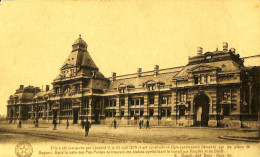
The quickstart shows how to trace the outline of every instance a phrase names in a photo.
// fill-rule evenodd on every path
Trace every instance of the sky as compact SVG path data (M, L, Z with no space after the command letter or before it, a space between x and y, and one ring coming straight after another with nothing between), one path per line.
M29 1L22 0L20 1L2 1L0 7L0 111L0 115L6 114L6 107L9 96L14 93L20 84L27 86L30 85L41 87L51 83L58 74L63 63L72 50L71 46L80 34L87 43L89 52L99 69L106 77L110 77L112 72L116 72L119 75L135 73L139 67L144 71L153 70L154 65L159 65L160 69L178 66L182 66L188 64L188 56L195 56L197 47L203 47L204 52L217 50L216 49L222 50L222 42L229 42L229 48L234 47L241 57L256 55L260 54L260 0L231 0L227 1L221 0L179 0L173 1L167 0L163 1L155 0L148 1L135 0L131 1L121 0L116 1L108 0L75 0L71 1L57 0L45 0ZM260 65L260 59L256 58L246 62L246 65Z

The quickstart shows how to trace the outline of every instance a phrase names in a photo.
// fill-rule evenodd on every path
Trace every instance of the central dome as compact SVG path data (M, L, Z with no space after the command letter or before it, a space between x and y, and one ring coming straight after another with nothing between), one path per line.
M79 50L81 50L85 51L86 50L88 45L87 44L81 37L81 35L79 35L79 38L73 43L72 48L73 48L72 52Z
M87 46L87 44L81 37L81 35L79 35L79 38L72 44L74 45L79 44Z

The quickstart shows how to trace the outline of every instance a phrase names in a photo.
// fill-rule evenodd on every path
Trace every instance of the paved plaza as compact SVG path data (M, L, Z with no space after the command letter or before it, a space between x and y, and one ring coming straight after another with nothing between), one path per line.
M29 142L33 143L42 142L54 142L89 143L132 143L167 144L219 144L228 143L232 144L247 143L256 143L258 138L258 130L240 129L228 129L220 128L198 127L181 128L165 127L153 127L152 125L150 129L144 129L146 128L139 129L138 126L120 126L116 129L103 125L94 125L90 128L89 137L84 137L85 131L81 126L76 124L72 125L67 130L65 125L58 125L57 130L53 130L53 125L49 124L40 124L39 128L35 128L33 124L23 124L21 129L18 129L16 124L0 124L0 143L18 143L16 142L22 139L26 139ZM246 140L240 140L224 139L220 137L234 137L242 139L251 139L254 141Z

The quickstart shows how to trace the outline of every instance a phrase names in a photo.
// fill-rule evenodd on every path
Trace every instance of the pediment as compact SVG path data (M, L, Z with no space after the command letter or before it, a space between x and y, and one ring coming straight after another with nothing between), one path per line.
M199 65L197 66L196 66L187 70L189 72L195 72L210 71L216 70L219 68L217 67L206 65Z
M72 67L73 65L67 63L60 69L66 69Z

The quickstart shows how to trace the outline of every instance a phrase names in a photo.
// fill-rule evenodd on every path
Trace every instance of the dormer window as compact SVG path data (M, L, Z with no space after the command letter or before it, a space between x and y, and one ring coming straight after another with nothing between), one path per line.
M126 86L124 85L119 85L118 90L120 93L125 93L126 89Z
M65 75L65 71L63 69L62 74L64 77Z
M156 84L156 82L152 81L151 81L147 82L146 86L147 84L147 88L150 92L151 91L155 90Z
M74 69L72 67L71 72L71 76L75 75L74 74Z

